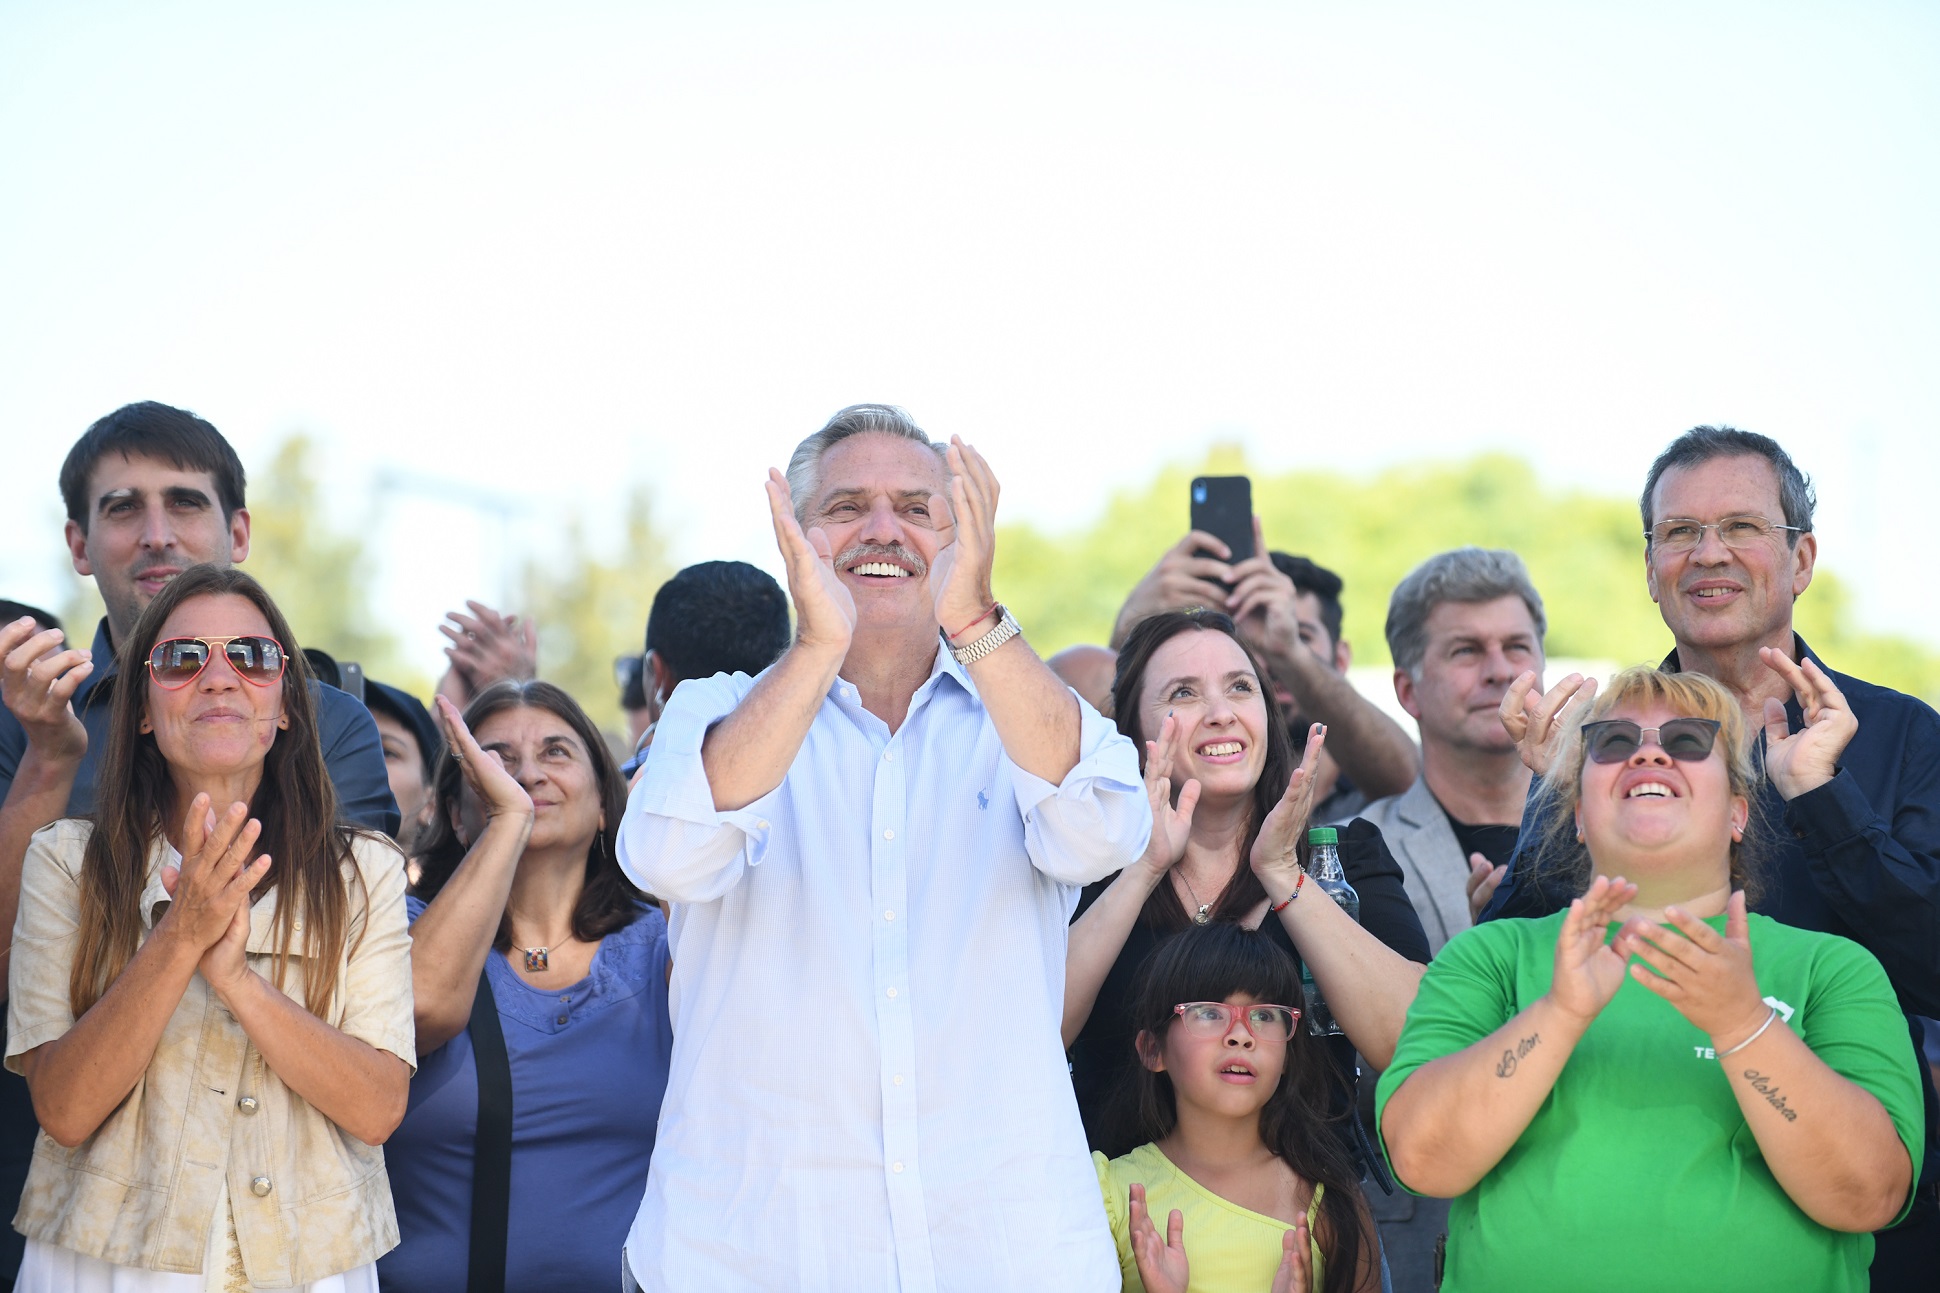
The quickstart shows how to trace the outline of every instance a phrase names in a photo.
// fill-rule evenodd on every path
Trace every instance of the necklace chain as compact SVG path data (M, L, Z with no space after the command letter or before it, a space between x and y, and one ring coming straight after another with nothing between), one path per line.
M1196 912L1193 917L1195 923L1203 925L1208 923L1210 918L1210 905L1199 900L1195 891L1183 869L1179 869L1177 873L1181 881L1186 887L1196 908Z

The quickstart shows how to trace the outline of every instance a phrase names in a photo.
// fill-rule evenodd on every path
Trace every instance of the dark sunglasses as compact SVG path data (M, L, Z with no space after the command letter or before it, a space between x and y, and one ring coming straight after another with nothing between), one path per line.
M1643 744L1645 734L1654 734L1659 747L1673 760L1688 762L1702 761L1711 753L1721 726L1720 721L1693 717L1681 717L1664 722L1660 727L1644 728L1628 719L1614 719L1585 723L1583 727L1585 745L1589 761L1601 764L1621 763L1632 757Z
M235 673L246 682L263 688L274 683L283 675L286 664L284 648L271 637L251 636L169 639L158 643L148 656L148 668L155 683L164 689L173 690L187 686L200 675L219 650Z

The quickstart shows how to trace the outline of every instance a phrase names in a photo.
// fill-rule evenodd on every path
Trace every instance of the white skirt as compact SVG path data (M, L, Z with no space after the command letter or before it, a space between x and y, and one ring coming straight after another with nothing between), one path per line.
M190 1274L154 1271L118 1265L30 1237L26 1239L23 1259L13 1287L16 1293L252 1293L256 1286L248 1281L240 1259L225 1185L220 1193L205 1248L202 1274ZM379 1293L376 1265L368 1262L358 1268L294 1287L296 1293Z

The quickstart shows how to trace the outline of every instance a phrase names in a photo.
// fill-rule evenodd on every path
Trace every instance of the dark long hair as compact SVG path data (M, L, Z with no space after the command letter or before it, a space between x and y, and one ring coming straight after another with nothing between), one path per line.
M1325 1187L1314 1235L1326 1261L1326 1293L1344 1293L1354 1287L1357 1264L1366 1239L1358 1200L1360 1173L1334 1123L1341 1115L1328 1115L1334 1078L1322 1043L1308 1033L1304 1020L1296 1022L1278 1086L1259 1113L1259 1133L1266 1146L1306 1181ZM1142 965L1133 990L1133 1016L1136 1027L1162 1049L1178 1003L1223 1000L1235 993L1250 994L1256 1001L1298 1004L1303 1001L1299 973L1292 959L1265 935L1230 922L1191 927L1157 947ZM1126 1103L1135 1113L1127 1145L1108 1148L1107 1153L1123 1153L1139 1144L1159 1141L1171 1133L1178 1122L1176 1097L1170 1077L1139 1064L1126 1070L1133 1089Z
M573 915L573 937L591 943L630 924L638 915L638 904L646 899L618 867L616 849L618 828L626 807L626 788L602 736L575 700L558 686L542 681L505 681L491 686L474 698L462 717L473 732L497 713L520 707L542 710L564 720L588 751L605 821L586 853L585 882ZM430 823L418 843L417 856L422 871L412 893L428 902L436 897L469 851L454 826L463 785L461 768L448 745L439 756L433 789L434 800ZM494 945L501 953L512 949L509 916L502 914Z
M285 619L261 585L241 570L205 564L191 567L168 583L140 616L120 649L107 743L97 775L97 801L80 879L80 934L70 978L70 1003L77 1018L103 996L140 946L140 907L151 843L165 831L174 796L173 780L153 734L140 732L149 694L147 660L166 621L181 605L199 597L240 596L260 610L287 661L280 684L286 726L269 748L249 813L263 824L256 848L273 860L261 887L283 895L277 906L274 982L282 988L298 916L303 918L306 1008L324 1018L334 991L335 967L344 952L350 913L346 868L355 874L349 845L359 831L340 820L337 797L321 752L307 663Z
M1146 760L1145 742L1157 735L1143 731L1138 702L1152 656L1164 644L1184 632L1219 632L1238 645L1258 678L1266 708L1266 749L1260 777L1255 786L1253 809L1233 878L1212 904L1212 920L1238 920L1267 895L1247 862L1263 822L1284 794L1298 762L1280 707L1273 699L1270 673L1264 662L1239 636L1232 618L1218 611L1198 608L1155 614L1134 626L1118 655L1112 693L1115 724L1137 747L1142 771ZM1143 907L1142 918L1162 930L1183 929L1193 923L1170 883L1157 886ZM1176 801L1181 779L1174 777L1173 796Z

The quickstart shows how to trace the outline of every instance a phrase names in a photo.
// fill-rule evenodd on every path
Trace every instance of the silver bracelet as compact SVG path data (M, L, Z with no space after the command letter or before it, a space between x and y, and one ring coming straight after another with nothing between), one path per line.
M1774 1008L1768 1008L1768 1017L1751 1035L1739 1043L1724 1051L1718 1052L1716 1057L1720 1060L1724 1059L1748 1046L1759 1038L1778 1018L1778 1011Z

